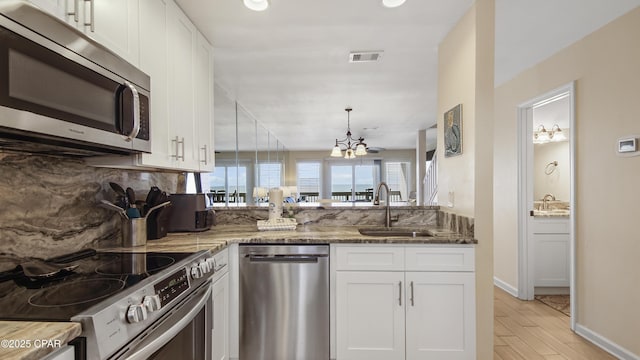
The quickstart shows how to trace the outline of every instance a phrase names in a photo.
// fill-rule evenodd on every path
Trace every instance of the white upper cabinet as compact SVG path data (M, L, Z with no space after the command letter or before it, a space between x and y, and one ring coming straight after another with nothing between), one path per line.
M52 14L61 19L65 19L65 10L66 12L65 0L28 0L32 3L42 9Z
M95 40L134 65L139 65L139 29L138 25L139 15L139 0L65 0L65 18L67 22L76 27Z
M109 167L157 169L202 172L212 172L214 167L213 134L213 52L212 47L181 10L172 0L136 0L139 18L139 67L151 77L150 121L151 141L151 154L142 154L129 157L100 157L87 160L90 165Z
M197 138L198 142L199 170L202 172L213 172L215 165L214 161L213 136L213 106L214 102L213 71L213 52L212 47L203 35L198 32L196 45L194 77L195 105L195 117L198 134Z
M170 155L170 134L168 118L168 79L167 68L168 44L167 40L168 36L167 18L168 8L164 0L140 0L140 68L151 77L151 102L150 106L151 132L151 154L143 154L139 156L137 165L154 167L169 168L175 166Z

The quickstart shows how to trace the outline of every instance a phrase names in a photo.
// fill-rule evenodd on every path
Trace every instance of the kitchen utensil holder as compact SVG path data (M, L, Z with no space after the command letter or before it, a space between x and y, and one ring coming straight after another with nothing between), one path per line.
M140 218L122 219L122 247L133 247L142 246L146 244L147 238L147 223L146 218Z

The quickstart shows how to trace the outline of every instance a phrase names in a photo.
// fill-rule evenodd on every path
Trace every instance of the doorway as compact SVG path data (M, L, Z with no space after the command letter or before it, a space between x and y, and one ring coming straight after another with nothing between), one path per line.
M518 220L519 235L518 244L518 298L525 300L533 300L536 295L568 293L570 300L571 329L575 328L575 219L574 215L575 203L575 105L575 84L571 83L521 104L518 108L519 151L518 200L519 215Z

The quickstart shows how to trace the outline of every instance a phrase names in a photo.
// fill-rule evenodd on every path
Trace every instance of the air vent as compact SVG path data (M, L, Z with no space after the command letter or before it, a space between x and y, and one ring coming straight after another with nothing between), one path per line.
M351 52L349 55L349 62L355 63L358 62L372 62L379 61L382 57L384 51L359 51L355 52Z

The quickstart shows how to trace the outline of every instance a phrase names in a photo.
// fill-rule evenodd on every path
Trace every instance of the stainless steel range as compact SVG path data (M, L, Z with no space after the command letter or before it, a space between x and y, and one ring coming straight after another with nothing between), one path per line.
M211 281L227 265L226 252L212 256L207 250L196 253L106 253L83 252L84 258L65 258L51 259L40 264L18 259L0 258L4 268L0 278L0 319L8 320L76 321L82 323L82 335L76 343L76 359L174 359L178 358L207 359L211 357L212 302L211 297ZM43 276L33 275L32 267L39 266L60 270L47 273Z

